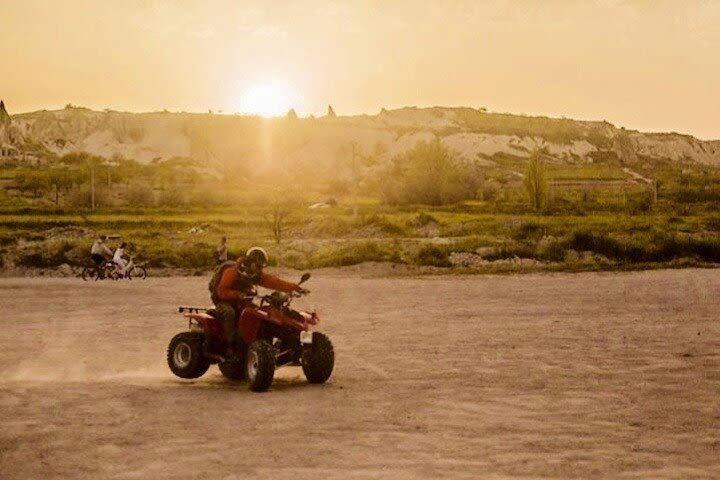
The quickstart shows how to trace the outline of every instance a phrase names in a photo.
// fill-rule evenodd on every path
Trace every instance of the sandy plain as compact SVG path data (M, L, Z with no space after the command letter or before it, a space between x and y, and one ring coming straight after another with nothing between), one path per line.
M187 325L174 310L177 305L207 305L207 278L189 277L91 283L69 278L0 278L0 296L3 316L0 337L0 479L181 479L522 478L720 478L720 270L668 270L624 273L543 274L389 279L318 273L307 283L314 293L303 301L306 307L317 307L323 320L319 328L331 336L336 348L336 369L327 385L307 385L298 367L279 370L269 393L250 393L244 385L227 382L214 367L198 381L183 381L172 376L165 363L165 348L171 337Z

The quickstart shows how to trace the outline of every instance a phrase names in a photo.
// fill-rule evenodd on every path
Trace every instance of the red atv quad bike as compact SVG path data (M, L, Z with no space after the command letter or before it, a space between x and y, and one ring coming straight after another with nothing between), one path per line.
M237 355L232 358L226 358L227 344L223 328L213 309L193 307L179 307L179 311L189 320L189 330L175 335L169 344L167 355L168 366L176 376L187 379L197 378L206 373L211 364L217 363L222 374L232 380L247 380L250 389L258 392L267 390L273 381L275 369L284 366L301 366L309 383L324 383L331 375L334 365L334 351L330 339L322 333L310 330L320 321L316 313L296 310L289 307L293 299L302 296L300 292L288 293L274 292L264 296L250 295L247 300L259 299L259 304L254 303L242 310L238 323L238 334L243 343ZM300 283L307 281L311 274L305 273L301 278Z

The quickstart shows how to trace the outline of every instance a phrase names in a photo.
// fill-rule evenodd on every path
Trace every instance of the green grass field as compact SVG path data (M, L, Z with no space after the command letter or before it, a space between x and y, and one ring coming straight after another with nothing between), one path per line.
M147 210L134 212L122 210L94 214L36 213L0 215L0 249L4 268L53 268L65 263L75 267L85 264L94 235L105 234L115 237L111 243L123 240L130 244L136 258L151 267L182 268L206 271L214 267L214 247L222 236L227 236L231 254L239 254L251 245L263 245L270 251L275 263L294 268L311 268L351 265L369 261L439 267L455 267L451 271L514 271L519 258L530 260L531 269L570 270L648 267L683 263L699 264L720 262L720 218L709 214L677 216L650 213L639 215L609 213L589 215L545 215L485 213L486 206L481 201L446 207L395 208L364 200L356 209L348 205L314 210L298 207L288 217L282 228L283 238L279 244L274 240L268 219L270 208L259 205L203 211Z
M618 159L592 163L547 163L545 173L548 189L544 205L534 213L521 172L529 160L505 155L492 156L495 165L481 170L450 168L444 189L463 183L464 175L475 175L474 183L463 185L464 202L449 192L439 206L413 204L409 199L437 186L437 175L426 176L436 165L427 158L449 159L439 146L419 145L418 165L407 161L391 183L383 185L383 172L368 175L353 195L353 182L329 178L304 190L296 178L282 191L279 183L199 179L188 166L172 164L143 165L131 162L121 168L97 160L98 196L92 210L88 188L90 159L81 156L62 159L43 169L13 167L0 170L8 180L0 191L0 267L3 271L54 268L66 264L76 268L86 263L93 238L101 233L129 243L136 258L151 267L207 271L215 266L214 249L221 236L227 237L232 254L238 254L254 244L268 248L275 263L296 269L352 265L372 261L426 267L442 272L617 269L686 265L708 265L720 262L720 168L657 162L653 171L640 162L631 169L656 180L652 183L632 178ZM285 213L276 239L270 220L280 208ZM310 210L309 205L333 197L338 205ZM392 188L407 188L406 196L387 198ZM144 180L133 184L132 170Z

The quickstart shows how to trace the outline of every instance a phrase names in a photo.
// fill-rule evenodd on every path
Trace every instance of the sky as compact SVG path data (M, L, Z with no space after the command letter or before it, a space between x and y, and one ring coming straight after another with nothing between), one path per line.
M379 112L381 108L434 105L484 107L490 111L608 121L616 125L644 131L675 131L720 140L720 0L428 0L264 1L246 0L0 0L0 94L10 113L60 108L69 103L97 109L136 111L205 111L275 114L294 107L299 114L322 114L330 103L339 115Z

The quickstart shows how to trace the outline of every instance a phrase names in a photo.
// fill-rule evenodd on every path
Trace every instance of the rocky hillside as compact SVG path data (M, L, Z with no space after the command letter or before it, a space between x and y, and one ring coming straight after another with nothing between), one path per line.
M29 153L49 155L85 151L106 157L120 156L144 162L175 157L192 158L205 166L226 168L238 162L255 166L309 165L315 168L332 165L339 157L351 155L353 151L387 159L414 146L418 141L437 138L467 158L490 164L500 157L527 157L535 148L542 148L559 162L578 163L613 157L626 162L664 160L720 165L720 141L702 141L691 136L672 133L646 133L618 128L607 122L590 122L492 113L469 108L422 108L408 107L395 110L383 110L379 114L341 117L264 119L250 116L158 112L154 113L101 112L75 107L56 111L42 111L8 116L3 108L0 112L0 142Z

